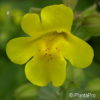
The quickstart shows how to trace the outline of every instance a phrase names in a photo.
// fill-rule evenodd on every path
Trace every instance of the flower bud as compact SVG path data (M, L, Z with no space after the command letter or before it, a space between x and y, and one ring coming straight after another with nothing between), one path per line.
M100 36L100 14L97 14L93 15L86 17L83 23L84 28L86 29L87 33L93 36Z
M95 4L91 6L85 10L79 15L82 17L86 17L91 15L95 13L96 13L97 4L96 6Z
M63 0L63 3L73 9L75 8L79 0Z

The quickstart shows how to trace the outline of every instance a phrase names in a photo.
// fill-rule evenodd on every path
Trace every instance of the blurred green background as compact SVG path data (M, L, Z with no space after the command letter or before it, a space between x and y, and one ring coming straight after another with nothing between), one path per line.
M50 0L0 0L0 100L100 100L100 0ZM25 36L25 35L20 26L20 22L22 17L25 13L29 12L30 8L42 8L48 5L56 4L60 4L64 2L62 1L64 1L66 5L71 6L74 11L75 15L75 19L73 25L72 32L77 36L85 40L93 47L95 55L94 58L93 63L88 68L84 69L78 69L74 67L69 63L68 69L67 72L67 79L63 86L59 88L56 88L50 85L46 87L40 87L42 88L33 85L26 79L24 71L24 66L26 65L16 65L9 60L6 54L6 45L9 40L16 37ZM69 93L91 93L96 94L96 98L77 98L69 97Z

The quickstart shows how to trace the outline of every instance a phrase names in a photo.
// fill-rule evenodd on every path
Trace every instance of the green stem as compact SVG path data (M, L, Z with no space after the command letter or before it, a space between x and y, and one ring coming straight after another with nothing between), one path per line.
M66 96L67 92L65 88L63 91L62 98L62 100L66 100Z
M60 87L61 97L62 97L61 100L69 100L71 98L68 97L70 86L71 88L72 83L74 80L74 71L73 67L69 64L67 67L67 71L68 75L67 80L66 80L64 85Z

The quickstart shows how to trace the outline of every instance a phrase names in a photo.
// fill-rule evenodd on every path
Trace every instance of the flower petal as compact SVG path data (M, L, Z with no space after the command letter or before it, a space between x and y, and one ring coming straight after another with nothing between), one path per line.
M48 6L42 9L41 14L41 20L40 22L40 18L38 14L35 14L29 13L23 16L21 24L21 26L25 33L29 34L29 35L33 36L33 39L35 39L39 38L44 35L52 31L59 31L57 32L66 31L64 32L69 31L71 30L71 26L73 21L73 14L72 10L68 7L67 7L62 4L61 4L59 5Z
M21 26L24 32L32 36L33 36L33 38L37 37L38 34L36 33L40 32L41 28L41 26L40 19L38 14L27 13L27 14L23 16L21 24Z
M62 56L56 56L56 58L54 57L50 63L51 64L48 64L49 69L49 73L51 81L53 85L54 86L59 87L57 86L61 86L64 82L66 78L66 66L67 62L65 60Z
M32 60L27 63L25 68L25 72L27 79L31 81L32 83L37 85L40 86L46 86L50 81L49 77L48 76L47 69L46 71L47 67L46 69L47 65L46 66L42 60L41 62L42 58L41 60L36 57L35 56Z
M33 46L34 42L33 44L33 39L29 37L19 37L21 38L16 38L9 41L7 45L6 50L8 56L11 60L13 62L17 64L24 64L25 63L34 55Z
M46 55L39 56L35 56L30 62L29 60L29 64L28 62L25 68L25 72L28 79L29 80L34 84L38 85L39 86L45 86L50 82L52 82L54 86L58 86L62 85L65 80L66 76L66 60L65 62L64 58L60 57L50 54L51 55L46 54Z
M64 6L66 5L61 4L60 5L56 5L48 6L42 9L41 14L41 19L43 26L47 29L57 30L62 31L61 29L63 29L69 31L71 30L71 26L73 21L73 14L72 10L68 7Z
M93 49L92 48L89 44L82 40L72 34L68 34L66 37L66 41L64 41L61 45L61 49L63 53L63 54L65 57L67 59L75 66L77 67L84 68L90 65L92 62L94 55Z

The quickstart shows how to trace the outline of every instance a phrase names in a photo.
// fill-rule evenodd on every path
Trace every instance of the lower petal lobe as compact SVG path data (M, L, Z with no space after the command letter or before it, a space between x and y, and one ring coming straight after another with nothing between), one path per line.
M50 81L50 80L48 76L48 74L46 68L47 70L46 66L47 67L43 61L41 61L42 59L41 60L36 57L33 58L33 59L26 64L25 71L27 79L33 83L34 84L40 86L46 86Z
M89 44L82 40L72 34L69 33L68 35L67 33L66 40L61 42L60 47L60 48L62 52L64 57L72 63L72 65L73 65L80 68L84 68L90 65L92 62L94 55L93 49L92 48Z
M19 37L21 38L16 38L9 41L6 48L6 52L11 61L17 64L23 64L27 62L34 54L34 48L33 43L34 45L32 38L28 37Z
M60 86L64 83L66 76L66 62L64 58L60 55L55 52L46 52L45 54L43 50L43 53L39 52L38 53L40 54L35 55L33 59L32 60L28 62L25 68L25 72L28 79L29 80L34 84L38 85L39 86L45 86L49 83L52 82L54 86Z

